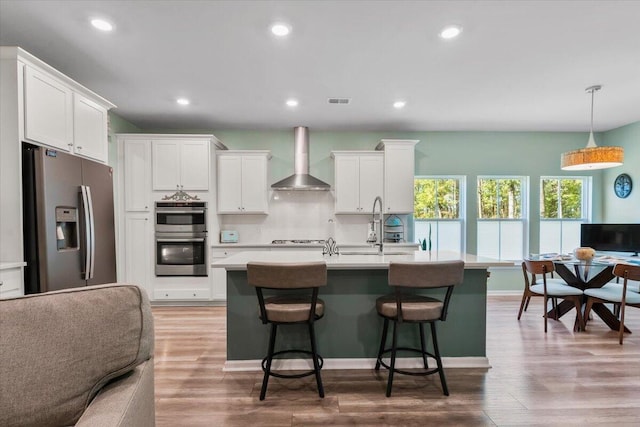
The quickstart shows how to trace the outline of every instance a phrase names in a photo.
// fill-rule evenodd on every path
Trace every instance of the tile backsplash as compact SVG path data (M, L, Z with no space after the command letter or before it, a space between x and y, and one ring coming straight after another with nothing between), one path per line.
M365 243L367 236L367 227L372 215L334 215L334 195L332 191L270 191L269 215L219 215L220 230L237 230L239 234L239 243L248 244L256 244L269 243L275 239L326 239L331 236L339 243Z

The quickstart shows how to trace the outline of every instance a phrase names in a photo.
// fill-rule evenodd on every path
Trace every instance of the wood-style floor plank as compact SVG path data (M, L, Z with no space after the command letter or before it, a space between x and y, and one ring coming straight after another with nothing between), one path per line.
M326 397L319 399L313 377L294 380L271 378L265 402L258 399L262 378L262 372L223 372L226 353L226 315L224 307L154 307L156 342L155 357L156 421L158 426L341 426L352 425L375 426L471 425L475 426L556 425L640 425L640 309L627 309L626 324L634 333L625 336L624 346L617 344L617 334L596 317L589 322L586 332L572 332L573 320L570 312L560 321L549 320L548 334L543 333L542 302L534 299L520 321L516 320L520 297L490 296L488 300L487 329L487 352L492 369L447 369L446 374L451 396L443 396L437 375L424 378L396 375L392 398L385 398L387 371L358 370L322 371Z

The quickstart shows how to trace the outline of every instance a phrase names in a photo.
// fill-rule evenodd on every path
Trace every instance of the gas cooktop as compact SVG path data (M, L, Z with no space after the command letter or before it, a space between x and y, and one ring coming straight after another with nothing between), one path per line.
M323 245L325 244L325 240L320 240L298 239L293 239L291 240L272 240L271 244L319 244Z

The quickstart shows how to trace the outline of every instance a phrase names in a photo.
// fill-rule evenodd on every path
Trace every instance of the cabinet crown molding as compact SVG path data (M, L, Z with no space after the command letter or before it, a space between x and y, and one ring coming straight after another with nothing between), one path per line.
M0 46L0 59L13 59L26 65L34 67L44 71L62 82L74 91L90 98L108 110L116 107L116 105L82 85L72 79L66 75L38 58L21 48L14 46Z

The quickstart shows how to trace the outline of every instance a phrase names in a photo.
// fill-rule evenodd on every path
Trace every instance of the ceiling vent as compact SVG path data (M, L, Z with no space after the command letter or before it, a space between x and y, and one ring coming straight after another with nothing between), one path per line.
M328 103L331 104L349 104L351 100L350 98L328 98Z

